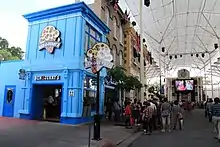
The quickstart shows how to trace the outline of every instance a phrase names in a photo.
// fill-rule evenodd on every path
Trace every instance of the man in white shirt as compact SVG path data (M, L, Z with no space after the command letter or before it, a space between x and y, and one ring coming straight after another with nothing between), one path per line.
M150 107L154 110L152 118L153 128L155 131L157 128L157 108L155 104L154 105L153 100L148 101L150 102Z
M154 103L150 102L150 107L152 107L155 111L157 109L156 105Z

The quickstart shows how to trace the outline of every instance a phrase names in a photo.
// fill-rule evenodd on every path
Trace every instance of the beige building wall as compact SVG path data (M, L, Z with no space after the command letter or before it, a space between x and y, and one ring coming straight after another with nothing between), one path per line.
M107 37L107 43L111 49L115 66L123 66L124 64L124 59L123 55L124 49L124 26L123 22L124 14L120 8L119 7L118 11L115 11L114 7L110 2L109 0L95 0L95 2L89 6L92 8L92 9L101 20L106 23L106 24L111 30L110 34Z
M125 27L125 39L124 46L125 44L124 52L124 56L125 62L124 66L126 70L126 74L129 75L131 75L137 77L140 81L140 56L138 57L133 56L137 53L138 54L140 54L141 53L137 51L137 44L136 40L137 36L136 32L132 26L131 27L130 23L127 23ZM132 91L129 93L127 93L127 97L133 98L137 98L140 99L140 93L137 91ZM148 53L147 49L147 45L144 45L144 56L145 68L149 63L147 60ZM145 75L145 83L143 84L147 84L146 78L148 78ZM145 96L145 98L147 98L147 93ZM144 92L148 93L147 92L147 91Z

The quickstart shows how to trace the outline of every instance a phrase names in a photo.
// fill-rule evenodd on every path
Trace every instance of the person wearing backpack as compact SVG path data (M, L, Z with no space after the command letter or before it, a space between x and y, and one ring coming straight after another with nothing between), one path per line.
M162 125L162 130L160 131L165 132L166 130L166 124L168 128L169 133L171 131L170 128L170 117L171 117L170 115L171 111L171 107L170 103L169 103L167 98L164 98L164 101L161 106L161 111Z

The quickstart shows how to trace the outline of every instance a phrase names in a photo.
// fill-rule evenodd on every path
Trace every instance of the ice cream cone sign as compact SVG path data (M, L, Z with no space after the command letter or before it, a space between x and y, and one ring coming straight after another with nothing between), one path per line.
M104 67L110 69L113 67L113 58L111 54L110 49L108 45L104 43L96 43L93 47L86 52L86 55L85 68L91 68L93 73L95 73L99 71Z

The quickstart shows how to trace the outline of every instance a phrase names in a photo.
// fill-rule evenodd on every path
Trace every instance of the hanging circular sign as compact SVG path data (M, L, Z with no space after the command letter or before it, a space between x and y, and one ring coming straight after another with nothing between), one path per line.
M104 67L109 69L113 67L113 61L112 63L113 58L110 52L110 49L108 45L104 43L96 43L92 48L87 51L86 56L87 56L85 62L85 68L91 68L93 73L95 73L99 71Z

